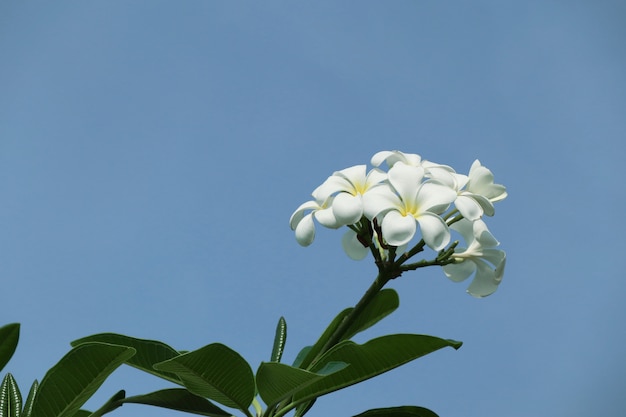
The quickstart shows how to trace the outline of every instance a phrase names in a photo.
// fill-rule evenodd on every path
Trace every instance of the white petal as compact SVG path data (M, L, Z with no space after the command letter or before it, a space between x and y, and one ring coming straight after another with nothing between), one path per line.
M369 248L364 247L362 243L357 239L357 234L351 228L342 236L342 246L344 250L349 257L354 260L361 260L368 256Z
M384 181L387 179L387 173L386 173L379 169L372 169L367 175L366 179L365 188L367 190Z
M482 258L491 263L495 267L503 270L506 257L506 255L504 251L496 249L484 249Z
M455 206L464 217L466 219L471 221L479 219L483 214L483 210L480 204L479 204L472 198L466 195L459 195L454 202Z
M466 181L465 176L451 172L444 168L440 166L436 166L426 170L426 174L428 178L432 179L449 187L455 190L459 190L461 186L459 182L460 181L464 184Z
M480 161L476 160L470 169L470 179L467 190L480 195L482 195L492 201L499 201L503 199L507 196L506 189L503 185L498 184L494 184L494 177L491 171L485 167L480 165Z
M393 152L391 151L379 151L381 152L377 152L374 156L373 155L370 162L372 166L376 167L380 166L383 162L385 162L386 158L393 154Z
M307 201L299 206L294 212L291 216L289 221L291 229L294 230L297 226L304 216L305 211L310 210L314 210L320 207L315 201Z
M494 177L492 172L487 168L483 166L473 165L471 171L471 180L474 186L481 187L488 186L494 182Z
M316 210L313 214L315 219L322 225L329 228L335 229L342 226L342 224L338 222L333 213L332 207L328 207L328 208Z
M435 168L440 168L452 173L456 172L455 171L451 166L445 165L426 160L423 160L420 165L424 167L426 171L428 171Z
M396 150L394 151L382 151L377 153L372 157L370 162L374 167L378 167L385 161L390 168L397 162L402 162L408 165L417 166L421 166L421 156L416 154L406 154L402 152Z
M424 169L420 167L409 166L403 163L397 163L388 171L388 180L405 204L412 204L416 199L418 190L424 175Z
M327 201L330 196L338 192L345 191L351 191L353 187L351 183L341 176L334 175L329 177L319 186L314 190L312 194L315 199L322 204Z
M315 230L312 213L304 216L297 226L295 230L295 236L298 243L303 246L309 246L313 242L315 235Z
M472 164L469 171L469 175L471 176L476 169L482 166L479 160L477 158Z
M500 263L496 264L495 275L495 279L499 282L502 280L504 273L506 262L506 254L504 251L500 251L502 252L502 257Z
M365 183L366 173L366 165L357 165L342 170L334 173L334 175L343 177L350 182L352 186L352 190L360 185Z
M450 233L447 224L437 215L431 213L425 212L418 217L417 220L420 226L422 237L428 246L435 250L441 250L450 242Z
M411 154L403 153L398 151L398 153L402 154L403 158L402 161L408 165L415 166L421 166L422 164L422 160L420 155L416 154Z
M500 280L496 279L496 275L494 269L492 269L483 261L477 260L475 261L477 268L476 275L467 290L468 293L473 296L479 298L487 296L491 294L497 290Z
M473 274L476 269L475 263L470 260L464 260L463 262L445 265L443 267L444 272L448 278L455 282L459 282L463 281Z
M483 248L490 248L498 246L499 242L495 238L490 232L487 227L485 222L481 220L476 220L473 224L473 233L475 237Z
M373 188L363 195L363 209L366 217L371 220L383 213L392 209L402 209L402 203L399 198L387 184L383 184Z
M430 180L423 183L419 189L416 198L420 213L428 210L436 213L440 213L446 210L450 203L452 203L457 197L456 191L442 184Z
M360 220L363 214L363 205L361 195L354 196L348 193L344 192L337 194L333 201L332 207L333 213L339 224L348 225L354 224Z
M398 211L392 210L385 215L382 221L381 227L384 240L389 244L393 246L398 246L403 245L410 241L415 234L417 227L415 219L411 216L402 216Z
M489 216L493 216L495 213L495 211L493 203L487 198L481 195L477 194L471 194L472 198L479 204L480 204L483 210L485 215Z
M461 220L451 225L450 228L460 233L463 237L469 247L475 239L473 226L473 222L469 220L465 219L461 219Z
M491 187L491 196L488 197L490 201L495 202L503 200L508 196L508 194L504 185L497 184L493 184Z
M451 175L453 175L456 181L456 188L455 188L457 191L463 189L467 184L470 178L466 175L454 173Z

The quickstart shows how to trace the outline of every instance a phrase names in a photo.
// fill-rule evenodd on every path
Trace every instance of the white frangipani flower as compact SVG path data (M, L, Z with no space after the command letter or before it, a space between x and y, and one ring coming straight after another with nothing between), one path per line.
M382 171L378 169L374 169L366 173L366 165L358 165L336 172L314 191L313 194L317 200L325 200L333 196L332 207L333 214L339 224L344 225L349 225L357 223L363 215L363 197L368 191L377 186L386 179L387 175Z
M386 242L393 246L399 246L408 243L415 235L419 223L423 240L431 248L439 250L448 244L450 237L448 226L438 214L446 210L449 205L456 197L456 192L449 187L436 181L427 180L423 182L425 173L423 167L410 166L398 161L388 172L388 184L374 188L364 196L365 216L370 219L379 218L383 237Z
M444 272L449 279L456 282L463 281L475 273L474 279L466 291L476 297L484 297L495 292L502 279L506 261L506 254L503 250L493 249L500 244L488 230L486 224L481 220L471 221L463 218L449 227L460 233L465 240L468 248L457 248L452 256L457 262L443 266Z
M506 187L494 183L493 174L477 160L472 164L468 175L459 174L451 167L422 159L419 154L409 154L398 151L380 151L371 158L372 169L368 172L366 165L357 165L335 172L312 192L313 199L301 205L291 216L290 225L300 246L309 246L315 238L315 222L329 228L348 227L341 241L344 250L349 257L356 260L364 259L371 252L379 268L398 267L394 262L398 261L409 270L429 265L443 265L444 273L453 281L462 281L475 275L467 290L472 296L483 297L495 292L502 278L506 261L505 252L495 248L499 245L481 218L494 215L494 203L507 197ZM465 239L467 248L455 247L452 255L449 248L430 261L425 260L411 264L405 263L423 249L417 239L423 239L424 244L437 251L444 250L450 241L450 229L457 230ZM409 244L416 245L407 251Z
M324 200L313 200L304 203L297 208L292 215L289 222L291 229L295 231L296 241L303 246L308 246L313 242L315 235L315 231L314 218L322 225L329 228L337 228L341 226L336 220L332 211L332 196Z

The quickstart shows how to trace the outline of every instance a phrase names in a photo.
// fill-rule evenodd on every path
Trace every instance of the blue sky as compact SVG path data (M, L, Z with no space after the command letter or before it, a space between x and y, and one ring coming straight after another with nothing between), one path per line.
M22 322L21 345L5 370L14 374L23 391L67 352L71 339L106 331L160 340L184 351L220 341L240 352L255 368L270 355L276 320L283 315L289 326L285 360L292 360L303 345L312 343L335 313L356 302L375 276L372 260L353 262L340 250L341 231L320 230L312 247L300 248L287 224L292 211L333 171L368 162L376 151L400 149L466 172L477 157L510 192L487 223L508 256L505 279L497 293L480 301L465 294L466 284L453 284L437 268L406 275L392 283L401 298L400 310L358 338L358 342L392 332L424 333L465 341L460 351L442 350L375 379L320 399L310 416L352 416L370 408L410 404L427 406L444 417L490 417L619 415L626 406L625 307L626 281L622 272L624 186L617 169L623 163L626 128L626 8L622 2L510 2L490 1L460 2L217 2L195 1L11 2L0 3L0 264L2 323ZM122 387L131 395L168 387L167 383L129 368L119 368L89 404L93 409ZM170 416L179 414L161 409L126 405L112 416Z

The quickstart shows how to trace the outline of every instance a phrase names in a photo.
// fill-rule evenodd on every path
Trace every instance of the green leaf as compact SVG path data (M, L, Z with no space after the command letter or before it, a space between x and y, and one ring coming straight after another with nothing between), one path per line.
M248 363L235 351L222 344L215 343L154 365L156 370L171 372L177 374L187 389L197 395L209 398L229 407L237 408L247 413L255 395L255 383L253 373Z
M287 326L284 317L280 317L277 326L274 341L271 357L271 362L280 362L284 349L286 341L287 331Z
M4 378L0 387L0 417L20 417L22 406L22 398L17 384L12 375L9 372Z
M67 354L53 367L46 373L39 386L32 409L32 416L41 417L73 417L83 404L89 399L112 372L135 353L135 349L127 347L102 343L91 342L81 344L75 347Z
M341 323L353 309L352 307L345 309L338 314L331 322L320 337L313 346L308 346L302 349L294 362L293 366L305 369L307 369L311 363L321 351L326 342Z
M353 417L438 417L438 415L428 409L422 407L412 406L403 406L399 407L383 408L369 410L358 415Z
M325 377L329 374L336 372L348 366L346 363L332 362L328 363L326 367L315 373L276 362L263 362L259 367L256 378L258 391L261 397L268 407L268 409L272 407L295 392Z
M161 342L152 340L140 339L113 333L102 333L89 336L73 341L70 345L75 346L88 342L98 342L130 347L136 350L136 354L125 362L129 365L177 384L182 385L181 381L175 374L164 372L160 372L154 369L154 364L159 363L180 355L180 352L178 352L171 347Z
M352 324L346 331L340 341L348 340L355 335L369 328L388 315L397 309L399 305L399 298L396 291L392 289L384 289L379 291L366 307L360 313ZM355 308L351 307L343 310L336 316L315 344L309 348L305 355L302 350L294 362L294 366L308 369L311 364L320 353L325 344L336 330Z
M358 333L359 333L369 328L397 309L399 305L399 297L396 291L392 289L383 289L376 294L376 295L348 329L341 340L348 340Z
M451 347L458 349L462 343L456 341L443 339L431 336L407 334L394 334L373 339L362 345L349 341L341 342L323 355L312 370L316 371L315 367L320 367L329 362L348 362L350 366L315 382L294 394L294 402L298 403L312 399L363 381L388 371L427 354L445 347Z
M305 346L305 347L301 349L297 356L292 365L294 367L303 368L302 364L303 364L304 360L308 357L311 350L312 350L313 346Z
M34 403L34 399L38 391L38 389L39 385L37 380L35 380L31 386L22 411L22 417L30 417L32 413L32 408Z
M316 401L315 399L313 400L307 401L300 403L297 407L295 412L294 417L301 417L305 415L312 407Z
M231 413L223 410L204 398L198 396L191 393L185 389L166 389L143 395L129 397L124 400L124 403L131 403L149 405L185 412L212 417L230 417Z
M11 358L15 351L19 340L20 324L18 323L12 323L4 326L0 327L0 369L1 371Z
M123 401L125 397L125 390L120 390L115 394L97 410L92 413L87 414L93 417L100 417L105 414L113 411L123 405ZM73 417L79 417L75 413ZM85 410L79 410L79 413L83 411Z

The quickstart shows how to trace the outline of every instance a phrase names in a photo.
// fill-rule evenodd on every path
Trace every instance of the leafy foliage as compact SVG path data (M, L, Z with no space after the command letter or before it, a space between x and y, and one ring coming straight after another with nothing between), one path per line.
M80 408L95 392L98 388L113 371L136 353L133 348L102 343L91 342L78 345L67 354L52 368L47 372L38 388L30 415L38 417L72 417Z
M11 358L15 351L18 343L19 338L20 326L18 323L13 323L0 327L0 370L2 370Z
M253 372L248 363L235 351L222 344L214 343L194 351L183 354L169 360L155 364L155 370L170 372L176 374L190 392L196 395L209 398L226 406L238 409L247 412L254 398L256 390Z

